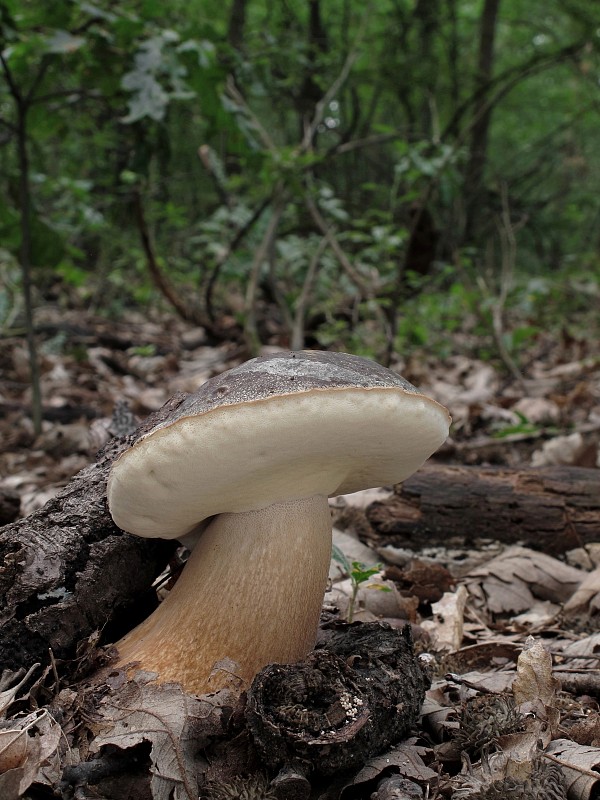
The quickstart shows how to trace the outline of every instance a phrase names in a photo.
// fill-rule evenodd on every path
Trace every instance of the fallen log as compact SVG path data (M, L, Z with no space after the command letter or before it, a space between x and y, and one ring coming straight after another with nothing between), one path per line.
M52 656L56 659L73 659L78 644L97 631L104 631L109 642L146 616L156 597L150 586L173 552L173 542L141 539L122 532L113 523L106 504L106 483L110 466L118 455L180 404L184 396L177 394L130 435L113 439L98 455L97 461L77 474L63 490L37 511L0 529L0 670L28 667L37 662L47 664Z
M565 466L538 468L514 469L499 467L431 465L423 468L394 489L394 494L388 499L372 503L365 512L378 544L386 543L414 548L437 544L457 544L472 545L477 539L498 540L507 543L518 543L555 555L591 542L600 542L600 470Z

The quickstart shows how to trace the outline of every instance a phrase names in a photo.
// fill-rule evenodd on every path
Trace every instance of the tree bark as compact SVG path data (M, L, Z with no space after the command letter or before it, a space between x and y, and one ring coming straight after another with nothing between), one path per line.
M230 8L228 29L227 34L227 41L234 49L239 50L243 49L246 22L247 0L233 0Z
M487 92L478 92L490 84L493 72L496 24L500 0L485 0L480 25L479 53L476 80L476 92L479 98L474 107L470 149L465 175L465 194L467 205L466 236L467 241L476 233L481 205L484 171L487 158L488 138L492 115L492 111Z
M97 461L82 471L55 497L33 514L0 529L0 670L28 667L37 662L48 664L51 653L58 659L69 659L75 656L77 645L96 631L103 631L110 639L136 624L145 602L146 608L153 603L152 581L165 565L173 548L173 542L141 539L122 532L113 524L106 502L106 482L111 465L118 455L180 404L184 396L177 395L143 423L134 434L112 440L99 455Z
M275 664L265 667L255 678L248 692L246 720L261 759L271 768L287 774L305 770L309 774L329 775L364 764L369 758L401 740L416 722L430 681L414 653L409 626L401 631L379 623L354 624L334 623L332 628L323 632L322 646L311 653L304 661L289 665Z
M365 511L379 545L383 542L398 546L421 547L434 544L471 544L477 540L491 539L509 543L519 542L550 554L558 554L591 542L600 541L600 470L565 466L516 470L507 468L434 465L424 468L395 488L394 494L388 500L371 504Z

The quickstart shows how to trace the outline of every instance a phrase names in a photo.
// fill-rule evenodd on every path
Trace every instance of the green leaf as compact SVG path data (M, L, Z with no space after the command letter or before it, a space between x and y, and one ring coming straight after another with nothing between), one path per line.
M346 574L350 575L352 571L352 568L348 560L342 550L338 546L334 544L332 547L332 558L338 563L342 566Z
M350 576L353 582L357 585L363 583L381 571L381 565L377 565L373 567L369 568L360 562L356 561L353 561Z

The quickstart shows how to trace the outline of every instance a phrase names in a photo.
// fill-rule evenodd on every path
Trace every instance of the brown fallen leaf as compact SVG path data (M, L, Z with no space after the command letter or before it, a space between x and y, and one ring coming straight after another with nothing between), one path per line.
M563 774L560 768L542 757L538 749L526 753L530 742L523 746L522 761L513 761L503 753L496 753L473 767L467 762L461 774L452 778L449 784L455 788L451 800L483 800L483 798L509 798L549 800L561 800L566 797Z
M130 681L105 697L100 706L101 718L90 726L95 735L90 751L97 754L104 745L111 744L123 749L134 747L144 741L151 743L152 776L151 787L153 800L198 800L197 754L212 738L224 735L226 720L237 703L232 694L226 690L210 695L198 697L186 694L178 683L156 685L144 682L143 673L137 673L135 681Z
M467 599L467 590L461 585L453 592L446 592L439 602L432 604L433 619L423 621L422 626L433 638L436 649L454 652L459 649L463 638L464 612Z
M560 652L563 661L563 665L572 670L589 669L598 670L600 659L600 633L596 633L583 637L575 641L555 642L553 646L554 652Z
M19 719L15 719L3 723L3 728L0 732L0 797L4 800L18 800L34 782L52 786L57 784L61 773L59 746L62 734L60 727L44 708Z
M565 602L579 586L584 576L583 572L545 554L517 546L508 548L500 555L469 573L463 580L475 605L481 613L496 614L516 614L530 609L537 599L546 600L557 604Z
M375 781L382 777L386 770L397 772L404 778L425 785L430 785L437 780L437 773L424 764L423 757L427 753L427 748L416 745L414 740L408 740L382 754L368 760L363 767L343 790L341 795L342 799L346 789ZM353 791L352 796L356 796Z
M555 759L560 766L567 782L569 800L590 800L597 797L600 778L600 748L581 746L569 740L561 739L555 739L548 747L546 752Z
M526 703L533 703L540 701L545 705L550 706L556 702L556 693L560 687L560 683L552 676L552 656L539 640L529 638L526 643L524 648L517 661L517 676L513 684L513 692L516 703L520 706Z
M560 688L560 684L552 674L552 656L539 640L529 638L517 662L517 676L512 686L514 698L519 711L528 717L528 730L535 734L536 740L547 746L558 729L560 714L557 704L556 695Z
M587 573L579 586L572 596L566 602L563 609L564 613L568 616L587 611L590 615L598 612L600 608L600 567L596 567L593 571Z
M35 663L26 673L24 669L13 672L9 670L5 670L0 678L0 720L4 717L7 711L14 701L16 696L21 688L25 685L34 672L40 665Z

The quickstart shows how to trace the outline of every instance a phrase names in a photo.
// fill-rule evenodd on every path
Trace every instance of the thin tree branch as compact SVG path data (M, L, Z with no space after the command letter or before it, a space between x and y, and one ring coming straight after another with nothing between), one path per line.
M345 253L334 234L333 230L329 227L318 208L313 198L307 193L305 196L305 203L311 217L316 226L326 240L344 271L359 290L365 299L372 296L372 292L368 284L361 274L356 270Z
M251 354L258 352L260 345L260 338L258 332L256 305L259 281L263 264L268 256L269 250L276 236L278 228L285 205L286 199L281 184L274 191L272 213L261 241L256 251L250 271L245 297L245 317L244 332L246 343Z
M38 72L33 81L31 86L24 99L25 104L29 107L32 103L35 95L35 93L43 80L50 64L50 56L44 55L41 60Z
M19 106L22 103L23 99L20 89L15 82L8 64L2 52L0 52L0 61L11 95Z
M216 320L214 312L213 301L214 289L221 270L223 266L229 258L238 248L248 233L254 226L270 203L272 198L268 197L262 201L260 205L256 208L249 219L240 227L231 241L223 250L216 259L207 283L205 293L205 308L209 319L214 324Z
M347 57L337 78L335 79L326 92L316 105L313 117L306 129L301 143L299 148L299 152L306 152L311 148L315 135L319 126L322 122L324 115L330 103L335 97L340 89L347 79L353 66L359 55L357 46Z
M64 90L52 92L34 97L30 101L30 105L35 105L63 98L68 97L73 97L79 100L84 99L88 100L89 99L101 101L105 99L101 94L89 91L86 89L73 89L71 90Z
M500 357L515 380L522 388L524 383L522 374L507 348L504 339L504 311L509 292L512 285L517 248L515 230L511 220L507 186L503 181L500 187L502 203L502 210L498 224L498 228L502 255L501 256L500 285L498 297L492 308L492 320L493 334Z
M585 47L588 41L581 41L566 46L551 54L537 54L526 62L511 67L494 77L486 84L479 87L457 108L441 135L442 140L446 139L455 132L462 117L467 113L470 108L480 100L481 96L496 90L494 95L485 106L486 109L494 105L524 79L553 66L560 61L574 56Z
M197 324L202 324L202 321L198 319L197 314L181 297L159 267L154 251L149 230L146 219L144 207L140 191L136 190L133 195L133 203L135 216L142 247L144 251L149 272L156 287L165 298L177 312L182 319Z
M254 113L237 87L233 76L229 75L226 82L227 91L230 96L235 102L244 112L261 139L266 149L272 153L277 151L276 146L268 133L258 118Z
M305 342L305 326L306 312L318 269L322 256L329 244L327 237L323 235L310 261L303 283L302 289L295 305L291 336L290 348L293 350L300 350L304 348Z
M305 196L305 204L315 224L326 240L344 271L359 290L365 300L376 300L376 293L365 278L355 269L329 226L321 214L312 196L307 192ZM375 315L380 323L384 337L389 338L388 322L377 301L373 306Z

